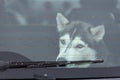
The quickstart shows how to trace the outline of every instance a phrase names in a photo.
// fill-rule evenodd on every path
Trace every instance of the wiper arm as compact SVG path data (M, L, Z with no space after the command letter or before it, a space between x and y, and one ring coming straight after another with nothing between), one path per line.
M88 63L94 63L92 64L97 63L102 63L105 61L103 60L84 60L82 61L38 61L24 62L8 62L0 61L0 71L4 71L8 69L24 68L40 68L53 67L63 67L69 64L75 64Z

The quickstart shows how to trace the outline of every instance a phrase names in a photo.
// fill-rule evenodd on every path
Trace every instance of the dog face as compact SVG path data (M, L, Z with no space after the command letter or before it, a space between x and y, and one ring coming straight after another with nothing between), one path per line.
M101 25L94 27L91 25L87 23L78 21L72 22L68 22L70 21L66 18L60 13L58 13L56 18L57 22L57 25L58 31L60 35L59 41L59 45L60 49L59 54L56 59L58 61L71 61L88 60L96 60L97 58L96 54L97 55L98 54L96 48L95 49L96 43L99 43L103 38L105 33L104 26L105 25ZM78 65L72 64L67 66L68 67L86 67L90 66L90 64Z

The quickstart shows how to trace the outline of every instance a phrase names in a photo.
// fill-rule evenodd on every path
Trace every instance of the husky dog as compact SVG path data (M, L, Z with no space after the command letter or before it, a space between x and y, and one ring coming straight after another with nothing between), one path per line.
M60 35L59 41L59 45L60 49L59 54L56 59L56 61L70 61L87 60L91 60L102 59L107 60L107 57L108 53L105 53L105 46L103 42L103 38L105 34L105 32L104 25L99 25L95 27L92 25L85 22L77 21L73 21L71 22L65 17L60 13L58 13L56 18L57 22L57 25L58 31ZM86 64L81 64L77 65L75 64L67 65L67 67L88 67L92 64L90 63L84 63ZM104 66L107 65L105 62Z

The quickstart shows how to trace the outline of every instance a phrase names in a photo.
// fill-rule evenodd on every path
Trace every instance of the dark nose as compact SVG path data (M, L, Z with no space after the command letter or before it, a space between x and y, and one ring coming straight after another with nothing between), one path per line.
M56 60L58 61L68 61L64 58L61 57Z

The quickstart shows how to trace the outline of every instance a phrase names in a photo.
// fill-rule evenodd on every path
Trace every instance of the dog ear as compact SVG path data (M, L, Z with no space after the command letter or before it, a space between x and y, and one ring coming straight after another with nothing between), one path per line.
M65 24L66 26L69 22L69 20L60 13L57 13L56 19L57 23L58 32L60 32L64 30L65 28Z
M95 40L98 41L102 40L105 34L105 30L104 25L100 25L98 26L97 26L93 28L90 29L91 32Z

